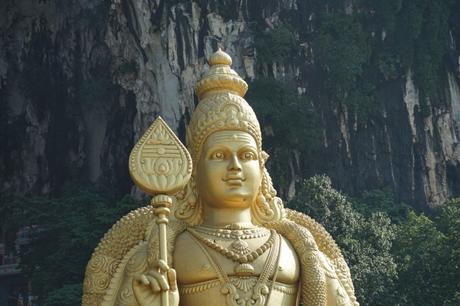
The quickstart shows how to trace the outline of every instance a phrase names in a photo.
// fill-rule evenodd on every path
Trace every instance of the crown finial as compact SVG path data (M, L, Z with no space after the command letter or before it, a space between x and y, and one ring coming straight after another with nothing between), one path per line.
M231 66L232 64L232 60L230 56L226 53L221 50L221 48L218 48L218 52L217 50L211 57L210 56L209 63L211 66L216 65L222 65Z
M197 84L196 89L196 93L200 100L204 99L204 98L215 94L226 93L232 93L242 97L244 96L248 88L247 83L229 66L232 64L232 60L230 56L219 48L209 59L210 69Z

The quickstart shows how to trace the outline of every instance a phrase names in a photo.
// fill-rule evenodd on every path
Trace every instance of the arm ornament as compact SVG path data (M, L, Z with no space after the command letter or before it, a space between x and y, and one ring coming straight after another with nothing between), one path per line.
M299 225L308 229L313 236L317 244L320 251L326 255L327 261L331 263L340 282L354 306L359 304L356 299L355 290L351 277L350 270L339 248L330 234L325 230L323 226L308 216L293 210L285 208L287 214L287 218Z
M326 305L323 300L322 293L315 293L314 289L305 288L306 276L312 273L318 278L319 284L313 286L319 286L318 292L322 292L321 283L323 279L322 273L328 278L337 278L342 288L336 293L339 297L345 293L354 306L358 306L359 304L356 299L353 285L349 268L339 248L330 234L325 230L323 226L310 217L299 212L285 208L287 218L280 222L283 225L278 225L276 230L289 240L292 244L300 258L303 272L302 275L302 293L304 305ZM322 272L318 274L312 266L314 264L322 265ZM308 257L310 265L305 266L303 261L307 260L302 257ZM312 268L310 272L304 270ZM304 295L312 295L312 298Z
M269 228L273 228L291 242L299 258L301 265L301 293L302 305L308 306L351 305L358 306L359 304L356 299L349 269L338 246L328 232L318 223L311 218L301 213L289 209L285 209L287 217L280 221L264 224Z

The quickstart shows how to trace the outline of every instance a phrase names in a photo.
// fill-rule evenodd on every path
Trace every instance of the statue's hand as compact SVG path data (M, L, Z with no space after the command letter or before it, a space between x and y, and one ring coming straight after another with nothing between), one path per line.
M169 267L164 260L159 260L157 266L158 264L159 271L152 270L144 274L134 276L132 285L135 298L140 306L161 306L161 296L162 292L168 292L169 298L169 306L178 306L179 302L179 295L177 285L175 270Z

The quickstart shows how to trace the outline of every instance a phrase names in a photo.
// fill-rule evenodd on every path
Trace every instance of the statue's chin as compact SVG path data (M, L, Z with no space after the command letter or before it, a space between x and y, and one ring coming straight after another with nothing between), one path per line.
M217 200L203 204L209 206L216 208L220 208L225 209L225 208L234 209L244 209L249 208L252 201L253 197L245 193L238 191L233 192L229 192Z
M217 208L249 208L251 204L255 199L255 191L245 186L219 186L222 187L214 190L209 189L207 190L203 188L202 193L201 200L203 205L212 207Z

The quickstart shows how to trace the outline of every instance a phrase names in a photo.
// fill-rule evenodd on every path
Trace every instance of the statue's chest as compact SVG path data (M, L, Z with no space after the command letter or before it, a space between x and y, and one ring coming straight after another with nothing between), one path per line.
M254 260L246 263L241 263L236 260L228 258L230 256L225 256L224 251L215 249L198 242L187 231L179 236L176 242L174 254L174 267L176 270L179 285L185 285L199 283L220 278L220 274L224 274L229 277L238 277L242 279L249 277L258 277L262 274L267 272L267 264L270 259L271 250L266 250ZM274 252L276 257L272 264L274 267L268 276L269 280L276 276L276 281L286 284L294 284L298 283L300 268L298 258L293 248L288 241L281 237L280 242L279 252ZM255 239L247 242L240 248L247 248L252 251L256 250L265 243L266 239ZM238 244L230 240L228 241L216 241L222 248L233 251L237 255ZM245 273L245 266L249 268Z

